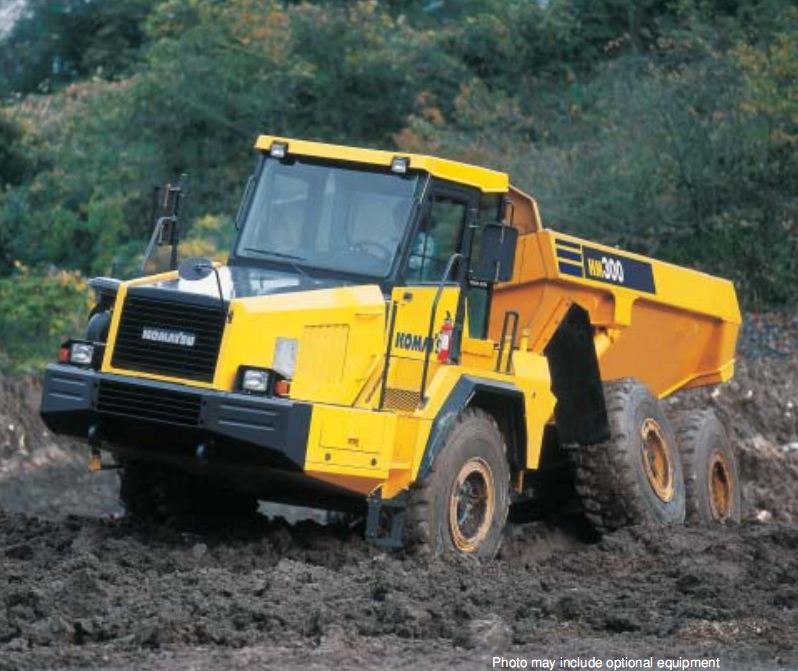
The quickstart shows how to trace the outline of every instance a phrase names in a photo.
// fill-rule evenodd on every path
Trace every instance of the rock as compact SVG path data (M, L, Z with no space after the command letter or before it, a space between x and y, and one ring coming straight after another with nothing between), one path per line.
M346 649L348 643L346 630L341 625L333 624L326 627L324 633L320 639L318 651L321 653L327 653L340 651Z
M27 643L25 639L21 637L17 637L12 640L5 646L7 650L12 651L24 651L28 647Z
M7 548L5 551L5 556L11 559L24 560L28 560L32 558L34 553L32 548L27 542Z
M495 652L499 652L509 647L512 641L512 629L501 617L495 614L489 614L485 618L473 620L467 624L455 638L455 644L468 649L475 649Z

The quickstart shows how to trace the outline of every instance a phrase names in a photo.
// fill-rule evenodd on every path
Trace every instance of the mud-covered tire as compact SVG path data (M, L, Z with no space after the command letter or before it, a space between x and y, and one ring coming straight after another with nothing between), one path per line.
M120 499L128 516L152 523L239 520L255 515L257 511L257 500L254 496L229 489L207 479L163 465L137 461L124 461L120 473Z
M133 461L124 461L119 472L120 483L119 498L127 516L143 521L152 522L163 522L168 516L167 493L168 489L166 469L149 463Z
M509 509L510 473L503 436L493 417L480 409L466 409L453 425L438 456L424 479L411 488L406 511L405 528L405 547L421 554L444 555L469 555L484 559L493 558L500 548Z
M636 524L666 525L683 523L685 518L685 489L682 466L675 433L659 402L642 383L632 378L605 383L604 390L610 437L605 443L577 447L574 452L576 488L587 519L599 534Z
M725 430L718 417L711 409L682 412L675 417L676 433L683 466L686 492L686 521L693 524L713 524L740 521L742 508L738 466L735 455Z

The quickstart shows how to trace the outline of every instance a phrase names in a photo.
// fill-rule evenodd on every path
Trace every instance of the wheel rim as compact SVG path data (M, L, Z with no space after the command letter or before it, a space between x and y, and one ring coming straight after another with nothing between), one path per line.
M653 491L660 500L666 503L671 501L674 496L674 467L671 452L671 448L660 425L654 419L648 418L643 424L641 432L642 440L642 459L646 476Z
M716 451L711 457L708 475L709 498L712 517L717 520L724 520L730 517L732 505L734 486L734 482L731 476L731 470L729 462L725 455Z
M490 529L495 505L495 488L491 469L482 458L473 458L465 463L456 477L451 490L449 512L449 523L451 535L455 545L461 552L473 552L479 548L487 536Z

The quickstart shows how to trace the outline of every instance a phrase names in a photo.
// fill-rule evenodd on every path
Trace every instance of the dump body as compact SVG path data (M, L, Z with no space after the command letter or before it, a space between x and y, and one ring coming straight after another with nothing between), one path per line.
M495 287L490 333L495 339L501 331L501 317L507 309L519 311L521 324L529 333L529 350L541 353L569 307L574 303L587 310L596 333L602 379L607 380L629 377L640 379L660 398L680 389L723 382L733 375L736 339L742 322L734 288L731 282L699 272L594 243L550 230L538 230L520 236L512 281Z

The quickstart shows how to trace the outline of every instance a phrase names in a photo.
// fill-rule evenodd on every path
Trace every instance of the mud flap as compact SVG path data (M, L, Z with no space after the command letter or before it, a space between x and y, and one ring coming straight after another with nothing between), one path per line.
M576 305L572 305L544 352L549 364L553 393L557 400L555 408L555 420L560 444L564 446L597 444L609 439L609 428L599 367L588 312Z
M406 501L404 496L400 495L388 500L383 500L379 491L368 498L368 502L365 538L372 545L383 548L401 548L404 544L403 537L406 508Z

